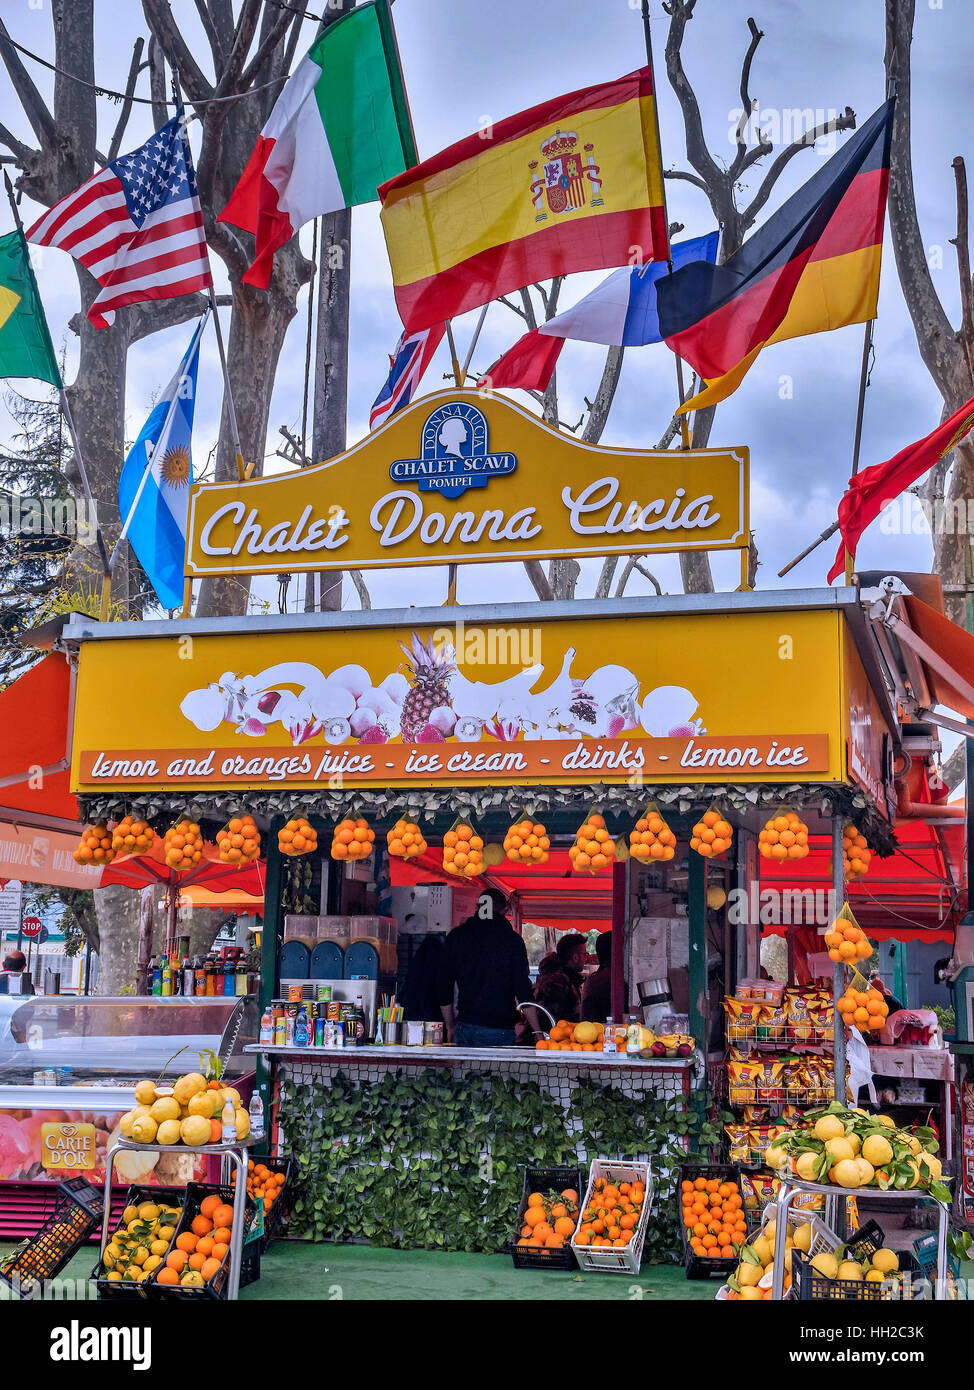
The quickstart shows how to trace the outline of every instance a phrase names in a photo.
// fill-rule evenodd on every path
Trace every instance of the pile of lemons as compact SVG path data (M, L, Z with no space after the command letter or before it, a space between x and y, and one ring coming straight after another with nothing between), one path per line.
M793 1173L802 1181L851 1189L870 1188L929 1191L941 1201L950 1202L950 1192L941 1182L942 1168L933 1131L927 1128L908 1131L898 1128L893 1119L885 1115L872 1115L860 1108L847 1108L834 1101L826 1111L809 1113L801 1124L778 1135L763 1155L766 1165L777 1174Z
M143 1282L163 1263L172 1242L180 1215L180 1209L161 1202L144 1201L138 1205L129 1205L123 1212L121 1224L106 1247L103 1257L104 1278L109 1282Z
M250 1117L236 1089L207 1079L200 1073L190 1073L179 1077L171 1087L144 1079L135 1086L135 1107L120 1117L119 1126L121 1134L137 1143L167 1147L181 1143L196 1147L220 1142L222 1135L222 1112L229 1098L235 1109L237 1140L247 1139L250 1129Z

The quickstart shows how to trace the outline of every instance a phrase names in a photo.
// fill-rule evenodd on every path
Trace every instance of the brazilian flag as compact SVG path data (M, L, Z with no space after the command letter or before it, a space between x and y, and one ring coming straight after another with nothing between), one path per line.
M0 378L34 378L61 388L61 379L43 308L28 256L27 244L22 231L18 229L0 238Z

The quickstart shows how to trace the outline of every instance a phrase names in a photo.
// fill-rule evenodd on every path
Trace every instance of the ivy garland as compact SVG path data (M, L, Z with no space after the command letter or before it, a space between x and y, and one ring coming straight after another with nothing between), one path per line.
M646 1264L682 1259L675 1195L678 1164L688 1161L687 1148L700 1159L717 1150L726 1116L705 1118L682 1098L629 1097L617 1089L581 1080L572 1093L569 1112L575 1124L570 1132L563 1107L535 1083L480 1073L459 1074L432 1069L415 1076L389 1071L379 1082L359 1084L339 1070L328 1087L285 1080L281 1092L281 1120L292 1165L289 1233L302 1239L337 1242L364 1240L386 1248L492 1252L507 1248L522 1192L524 1166L585 1165L594 1156L651 1160L656 1199L643 1250Z
M202 801L175 793L150 792L141 796L108 792L79 798L83 817L89 822L118 819L129 813L157 825L183 818L227 820L245 805L269 817L311 814L335 821L352 812L378 821L401 815L418 820L440 816L483 819L505 815L545 815L596 804L609 816L636 820L650 800L683 815L714 802L728 813L744 814L765 806L793 805L852 820L882 858L892 854L896 844L889 823L879 816L865 791L841 785L778 784L610 785L595 783L586 785L367 789L358 787L275 792L264 789L219 793Z

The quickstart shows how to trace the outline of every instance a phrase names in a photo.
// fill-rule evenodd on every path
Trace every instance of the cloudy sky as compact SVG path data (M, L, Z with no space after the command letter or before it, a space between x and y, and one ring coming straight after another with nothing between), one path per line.
M490 121L578 87L611 79L643 63L643 40L637 0L490 0L396 0L395 17L420 154L423 158ZM776 347L764 354L739 390L718 412L710 444L748 444L752 453L752 518L761 557L758 585L822 585L834 548L824 547L782 582L775 571L831 522L850 469L863 329L854 327ZM699 96L711 149L718 158L730 158L748 14L766 31L750 82L766 129L780 140L796 109L830 112L852 106L862 122L884 99L883 0L700 0L685 43L684 62ZM914 52L914 154L920 222L938 287L954 322L958 316L958 292L951 237L954 226L952 156L971 153L970 0L918 0ZM937 424L941 400L921 363L887 244L862 451L862 466L883 460ZM354 210L348 442L361 438L400 328L376 204ZM603 443L654 447L676 404L672 356L662 345L629 350ZM157 392L167 382L191 335L189 325L154 335L129 354L128 433L134 439ZM133 40L146 29L136 0L96 0L98 81L117 86L126 70ZM300 429L306 302L304 294L280 363L268 432L268 468L275 468L279 425ZM562 419L575 423L599 381L604 349L569 342L558 367ZM66 322L78 307L75 275L65 254L47 250L37 266L55 343L73 344ZM929 537L884 535L876 525L859 548L861 566L930 568ZM666 24L659 0L652 0L659 79L664 166L686 167L681 116L661 68ZM47 0L0 0L12 38L48 58L53 56L51 13ZM444 570L371 576L374 606L441 600ZM198 467L210 453L218 421L221 385L211 333L201 369L194 449ZM705 197L685 183L668 183L669 214L691 237L713 229L713 218ZM522 322L501 305L492 306L472 365L483 370L521 334ZM771 212L829 153L805 150L795 158L768 205ZM492 568L491 589L497 597L529 597L533 592L518 565ZM207 52L192 0L171 0L196 54ZM0 94L0 119L26 141L32 136L7 84ZM717 588L733 589L738 581L736 556L713 556ZM665 591L680 590L676 558L660 557L651 564ZM574 276L562 290L565 308L597 284L602 274ZM150 133L149 107L136 107L125 144L131 149ZM461 602L483 593L481 567L467 567L460 579ZM442 348L424 383L427 390L439 388L448 364ZM476 314L455 322L460 355L465 355ZM578 594L591 594L598 562L586 562ZM101 145L114 124L116 107L102 103ZM51 74L27 61L40 88L49 93ZM741 197L752 194L763 172L759 165ZM647 592L648 583L636 574L629 592ZM9 435L10 418L1 412L0 430ZM349 585L345 605L358 606ZM306 47L316 26L306 21Z

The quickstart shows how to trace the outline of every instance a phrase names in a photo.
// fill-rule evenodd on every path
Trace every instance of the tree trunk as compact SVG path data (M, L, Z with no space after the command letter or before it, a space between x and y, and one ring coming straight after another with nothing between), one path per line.
M139 892L119 885L94 890L95 907L99 932L99 961L97 977L97 994L113 996L132 992L135 988L138 954L141 897Z
M322 217L319 251L318 308L313 403L312 462L319 463L342 453L347 445L348 336L350 298L350 252L351 212L347 209ZM309 582L318 586L312 606L321 610L339 611L342 601L342 571L338 569L308 576Z

